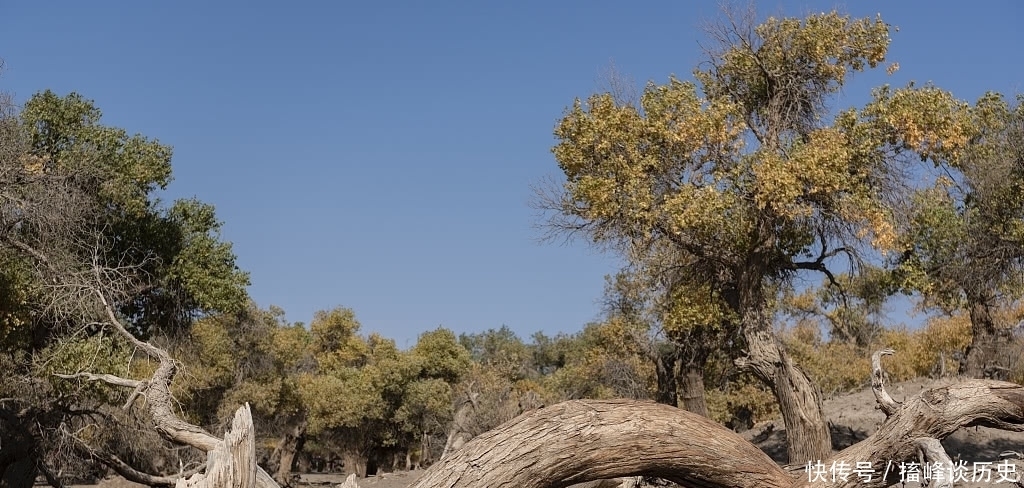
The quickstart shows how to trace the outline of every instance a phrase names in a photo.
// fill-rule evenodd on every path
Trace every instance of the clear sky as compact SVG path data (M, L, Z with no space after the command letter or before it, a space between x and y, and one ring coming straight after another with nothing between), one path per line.
M591 251L585 243L538 245L530 185L558 170L550 151L553 125L573 99L593 93L610 64L637 82L665 81L672 72L686 79L701 58L702 24L719 16L718 2L531 1L333 2L195 1L153 2L0 0L0 87L22 102L38 90L76 91L95 101L108 123L173 145L175 178L164 198L196 197L215 205L242 267L252 273L251 295L261 306L280 305L291 320L308 322L315 311L341 305L354 308L366 331L378 331L409 347L419 332L442 325L460 333L508 325L520 333L574 331L597 317L604 275L614 272L617 260ZM757 2L762 13L795 16L838 8L858 17L878 14L897 27L889 57L902 69L888 80L883 73L862 76L848 87L840 108L865 101L870 87L882 82L931 81L971 101L988 89L1011 94L1024 92L1024 3L1016 1Z

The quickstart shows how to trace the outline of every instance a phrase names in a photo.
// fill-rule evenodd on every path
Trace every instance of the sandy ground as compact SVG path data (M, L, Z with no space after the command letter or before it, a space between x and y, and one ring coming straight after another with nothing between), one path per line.
M830 422L834 448L838 450L858 442L876 431L885 417L883 413L875 408L876 403L870 388L824 401L824 412ZM980 427L974 427L958 431L943 441L943 446L954 461L964 460L970 466L975 462L1001 462L1000 453L1007 451L1024 451L1024 433L1015 433ZM755 428L741 434L760 448L781 464L786 464L786 438L781 419L759 423ZM422 471L387 473L358 480L360 487L389 488L407 488L418 479ZM900 401L918 394L924 389L948 385L952 380L928 381L920 380L895 385L887 388L894 399ZM344 481L344 476L336 474L304 474L301 478L302 484L310 488L325 488L332 487ZM143 488L145 487L119 478L111 478L89 488ZM1007 483L994 483L997 476L993 467L991 482L971 483L956 482L955 487L971 488L1015 486ZM1018 474L1024 478L1024 463L1016 467ZM911 488L921 487L920 483L908 482L904 486ZM802 468L798 473L803 476L805 472Z

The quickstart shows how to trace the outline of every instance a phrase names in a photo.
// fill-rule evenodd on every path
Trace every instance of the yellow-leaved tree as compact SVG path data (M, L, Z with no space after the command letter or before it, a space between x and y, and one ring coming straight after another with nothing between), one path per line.
M834 12L800 18L771 18L756 26L749 19L733 18L711 33L719 43L690 82L673 77L665 84L648 83L637 103L624 102L605 92L575 101L555 128L554 154L565 180L540 203L549 213L553 230L583 235L622 254L631 265L654 277L679 303L671 312L691 327L710 326L734 331L742 346L734 349L736 363L766 383L778 400L787 431L791 464L828 458L832 450L816 387L791 359L773 331L772 296L798 274L815 273L833 280L830 266L838 256L853 259L864 249L891 251L897 242L890 198L898 192L908 160L954 158L968 141L970 120L966 107L947 93L929 85L876 89L867 105L832 113L828 109L852 73L879 66L885 61L891 27L879 18L854 19Z

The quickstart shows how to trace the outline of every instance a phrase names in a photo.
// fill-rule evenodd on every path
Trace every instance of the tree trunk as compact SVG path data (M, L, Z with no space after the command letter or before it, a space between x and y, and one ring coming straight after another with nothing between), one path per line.
M998 327L992 314L991 307L992 299L974 296L968 298L969 312L972 329L972 340L960 365L960 373L971 378L981 378L985 377L1003 379L1003 375L1007 370L1002 354L1012 339L1012 335L1009 329Z
M157 433L171 442L196 448L208 453L207 478L180 478L177 483L180 488L183 484L214 488L222 488L226 482L246 483L250 486L264 488L279 488L275 480L256 463L255 447L251 448L251 460L234 454L232 442L244 442L244 435L239 433L240 429L252 430L251 414L247 403L236 414L231 433L226 434L224 439L217 438L199 427L183 420L176 415L170 386L177 373L178 364L167 351L135 337L121 323L106 297L100 289L94 288L94 292L108 319L107 324L120 336L158 362L158 366L150 378L144 381L124 378L109 374L79 373L54 375L66 379L82 379L90 381L101 381L114 386L133 388L123 408L127 409L140 396L145 395L147 408ZM211 476L210 464L215 462L229 465L221 476L216 470ZM248 471L250 467L255 470L250 484ZM247 420L240 420L243 412ZM249 452L239 446L240 452Z
M177 488L256 488L261 471L256 461L255 434L249 407L247 404L236 411L230 431L226 432L222 441L207 453L206 473L198 473L186 478L177 479Z
M685 367L680 379L681 381L681 397L683 401L682 407L686 410L706 417L708 416L707 406L705 398L705 391L703 366L691 363Z
M429 441L427 433L424 431L421 435L421 443L419 457L415 465L416 470L417 469L430 463L429 456Z
M788 445L788 463L793 464L804 464L810 461L814 462L828 458L832 454L830 433L822 410L819 392L807 376L789 358L773 333L765 330L746 330L744 334L749 351L748 357L737 359L737 365L751 370L771 388L780 408L786 430Z
M29 428L29 424L21 415L28 412L23 410L21 414L0 407L0 423L5 424L6 428L0 425L0 488L32 488L37 474L37 462L39 462L39 454L37 438Z
M759 449L707 418L666 405L645 401L621 400L574 400L529 412L477 437L427 470L414 488L448 487L528 488L561 487L593 480L644 475L670 480L685 486L770 488L789 486L794 480Z
M279 463L273 479L283 486L292 486L292 469L295 463L295 458L302 449L305 439L306 421L303 419L293 426L291 430L285 433L275 450L278 455Z
M881 479L886 469L905 461L951 463L938 441L960 428L981 425L1017 431L1024 431L1024 386L991 380L971 380L943 388L929 389L899 405L883 389L879 367L872 388L887 419L873 436L821 461L826 473L833 464L852 467L845 480L826 474L825 479L811 479L806 471L789 474L751 444L725 428L701 416L658 403L626 400L575 400L530 412L478 437L428 470L412 488L522 487L527 488L560 488L587 481L632 476L652 476L695 487L876 488L895 484L894 478ZM858 462L871 462L870 480L851 472Z
M736 291L733 304L740 315L742 332L747 348L747 356L736 359L737 366L751 371L771 389L780 407L787 434L789 464L799 464L826 459L831 455L831 436L821 407L820 393L803 371L798 368L787 355L781 343L774 333L771 320L767 313L768 305L764 294L763 275L755 269L743 275L744 280Z
M678 406L678 371L680 360L678 348L674 345L668 344L664 344L659 349L654 351L657 381L657 390L655 398L656 402L672 406Z
M836 454L822 463L826 469L834 463L845 463L849 466L855 466L857 462L869 462L877 474L869 481L851 475L846 481L828 479L811 481L805 473L800 488L825 488L883 487L894 484L894 479L883 480L880 476L889 464L897 465L904 460L935 462L948 466L953 463L938 442L962 427L985 426L1014 431L1024 431L1024 387L1011 383L987 380L968 380L950 386L926 390L901 404L894 401L883 388L880 355L893 353L892 349L875 353L872 388L880 408L887 417L877 431L866 439Z
M365 478L367 474L368 458L361 450L354 448L348 448L342 451L342 457L344 465L344 474L348 475L353 474L360 478Z
M456 409L452 424L446 439L446 443L441 456L443 458L447 456L452 452L462 447L465 441L470 435L467 425L472 414L476 407L476 399L479 394L472 392L467 392L466 397Z

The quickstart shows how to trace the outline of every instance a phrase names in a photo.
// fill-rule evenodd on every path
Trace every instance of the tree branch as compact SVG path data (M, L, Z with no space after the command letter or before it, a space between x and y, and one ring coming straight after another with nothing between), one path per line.
M98 298L107 316L108 324L121 336L159 362L159 366L148 382L148 407L158 432L165 438L173 442L191 446L206 452L213 450L219 444L220 440L199 427L181 420L172 410L173 400L169 387L177 371L177 365L171 356L164 350L137 338L128 331L119 320L102 291L94 288L95 294ZM127 386L138 389L141 382L137 382Z
M914 440L918 446L921 465L923 466L925 462L932 464L938 463L944 466L953 466L954 464L946 452L938 439L927 437ZM952 476L947 476L938 484L933 488L953 488Z
M108 374L96 374L84 372L73 374L64 374L54 373L54 376L65 379L84 379L90 381L101 381L115 386L135 388L139 388L144 384L141 381L128 379Z
M135 388L126 405L126 409L144 389L148 392L147 403L156 431L164 438L174 443L193 447L206 452L209 456L215 452L220 453L224 448L225 442L202 429L179 418L172 409L173 399L169 388L177 371L177 364L167 351L134 337L123 325L101 289L94 286L92 290L99 301L108 320L107 324L126 340L159 362L159 366L149 380L142 381L125 379L112 375L100 375L88 373L79 373L70 377L104 381L120 386ZM262 488L278 488L277 483L258 465L253 464L255 471L250 485ZM101 276L99 267L95 265L94 272L99 280ZM251 417L247 421L251 435ZM116 458L108 458L112 463L117 464ZM243 409L248 414L249 410L247 404ZM135 472L140 476L149 476L144 473ZM185 477L182 482L190 486ZM131 468L125 464L121 469ZM235 414L237 423L239 414ZM192 482L198 481L193 477ZM178 477L173 480L177 483ZM146 484L152 483L141 481Z
M883 380L884 372L881 366L881 357L885 355L892 355L896 352L892 349L887 349L878 351L872 354L872 390L881 410L884 412L887 418L893 414L898 409L899 405L887 392L884 387Z
M523 487L559 487L592 480L641 475L649 475L673 481L684 486L769 488L790 486L794 480L765 454L733 432L704 417L666 405L643 401L617 400L573 400L530 412L477 437L430 468L416 484L414 488Z
M179 477L185 478L201 471L206 465L200 466L176 476L159 476L143 472L130 465L115 455L94 449L81 439L74 435L68 434L78 448L110 468L126 479L134 482L152 486L166 487L170 488L175 486Z

